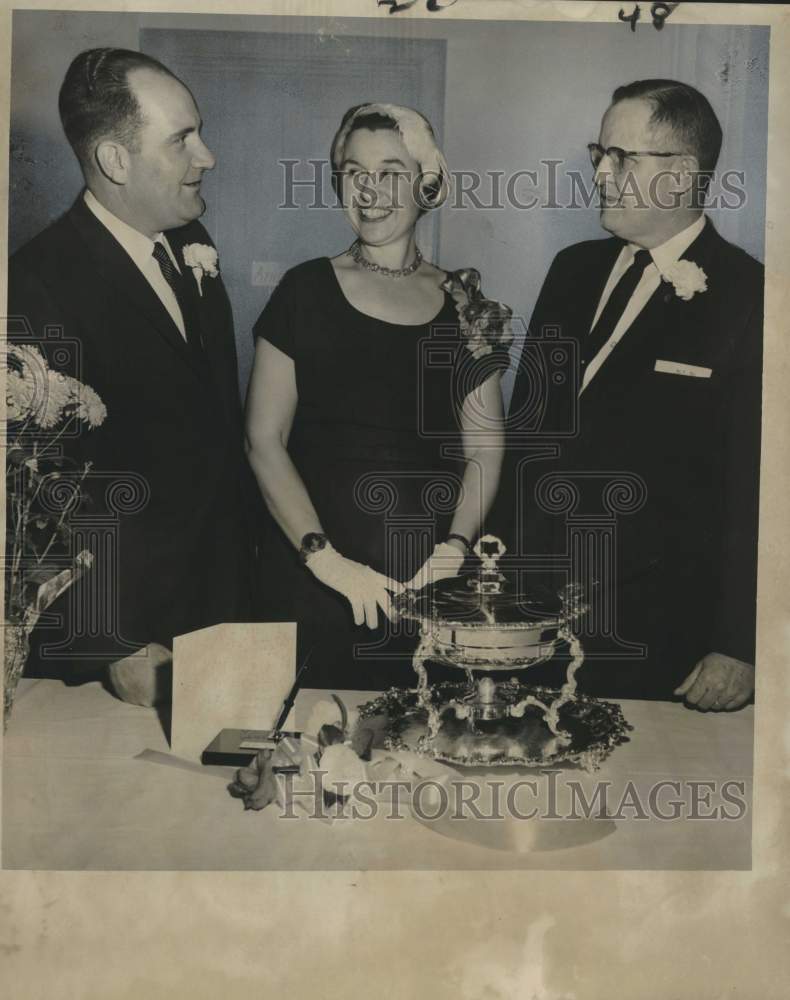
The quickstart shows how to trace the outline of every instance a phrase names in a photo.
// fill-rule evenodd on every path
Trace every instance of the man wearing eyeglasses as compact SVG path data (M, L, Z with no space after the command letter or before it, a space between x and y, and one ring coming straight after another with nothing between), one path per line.
M609 566L602 557L587 572L599 582L593 590L588 665L578 678L585 690L618 697L684 698L687 705L704 710L736 710L753 695L759 462L763 267L746 253L723 239L703 212L706 188L723 142L720 125L707 99L691 86L671 80L645 80L618 88L603 118L598 141L588 144L600 200L600 223L612 236L567 247L555 257L536 304L529 330L534 337L558 332L578 347L577 432L571 437L551 436L562 423L548 398L536 441L554 446L554 458L527 460L516 444L511 447L510 479L503 482L494 528L509 518L522 555L566 553L567 517L551 513L545 500L547 483L570 482L580 498L573 515L616 515L616 539ZM530 366L520 366L511 406L511 441L535 388ZM635 494L627 505L614 502L603 481L611 482L625 477Z

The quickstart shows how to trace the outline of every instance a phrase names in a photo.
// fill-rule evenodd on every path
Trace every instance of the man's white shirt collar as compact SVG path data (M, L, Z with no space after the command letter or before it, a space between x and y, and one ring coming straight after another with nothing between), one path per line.
M669 267L680 259L682 255L701 233L705 226L705 216L701 215L693 223L660 245L649 250L651 257L660 274L664 273ZM633 244L628 244L632 259L640 248Z
M161 232L157 234L155 240L150 238L122 220L102 205L89 189L86 189L84 197L85 204L97 218L110 232L140 270L145 270L152 257L155 241L163 244L172 260L176 263L172 250L166 238Z

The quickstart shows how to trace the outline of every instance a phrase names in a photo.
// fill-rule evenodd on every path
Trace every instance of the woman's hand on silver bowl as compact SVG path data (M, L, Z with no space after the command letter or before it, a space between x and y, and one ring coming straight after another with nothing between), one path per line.
M392 595L404 591L404 585L374 570L368 566L344 557L328 543L325 547L309 556L305 564L318 580L344 596L350 602L355 625L366 625L373 630L378 624L378 608L382 609L388 618L393 619Z
M449 543L441 543L436 545L431 555L410 581L405 584L406 588L413 590L420 590L426 586L442 580L458 576L465 558L464 554L457 548Z

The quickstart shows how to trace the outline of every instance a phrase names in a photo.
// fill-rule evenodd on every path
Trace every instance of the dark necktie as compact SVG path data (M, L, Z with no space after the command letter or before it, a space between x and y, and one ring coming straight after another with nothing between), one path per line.
M587 365L598 353L611 336L617 325L643 275L645 269L653 260L648 250L640 249L634 256L632 263L620 278L611 293L595 326L586 338L583 347L582 365Z
M173 263L166 249L162 243L154 242L153 256L157 262L161 272L174 294L180 309L185 328L187 344L194 350L198 352L202 352L202 346L196 320L188 292L184 285L184 279Z

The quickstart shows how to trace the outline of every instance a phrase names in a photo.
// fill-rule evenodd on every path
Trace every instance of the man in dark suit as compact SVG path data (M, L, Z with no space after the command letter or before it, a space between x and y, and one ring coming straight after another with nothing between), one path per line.
M510 411L510 458L491 527L510 534L520 557L568 555L569 574L598 582L590 591L593 607L585 627L589 661L577 677L583 689L606 696L684 699L700 709L736 709L753 694L760 424L763 267L719 235L703 213L704 190L721 148L721 128L707 99L689 85L667 80L646 80L618 88L603 119L598 142L589 144L601 206L601 224L613 236L568 247L554 259L532 315L529 338L566 337L576 355L576 432L565 437L553 433L568 422L547 393L542 401L540 426L532 436L522 417L534 411L534 366L521 364Z
M154 700L154 668L167 663L174 636L217 623L247 618L250 544L242 487L246 472L232 315L211 239L198 220L206 208L199 189L204 171L214 168L214 156L201 139L201 118L190 91L160 63L136 51L96 48L76 56L61 86L59 107L64 130L82 168L86 187L68 212L11 257L9 279L9 317L23 318L54 366L58 340L77 343L75 374L99 393L109 412L104 424L79 440L79 456L93 462L88 488L97 525L108 511L117 514L116 562L97 586L101 602L88 612L98 618L100 636L70 635L65 647L76 664L100 657L113 662L109 673L120 695L140 703ZM109 473L136 498L106 489ZM62 338L48 338L45 327L62 329ZM96 564L85 585L102 570Z

